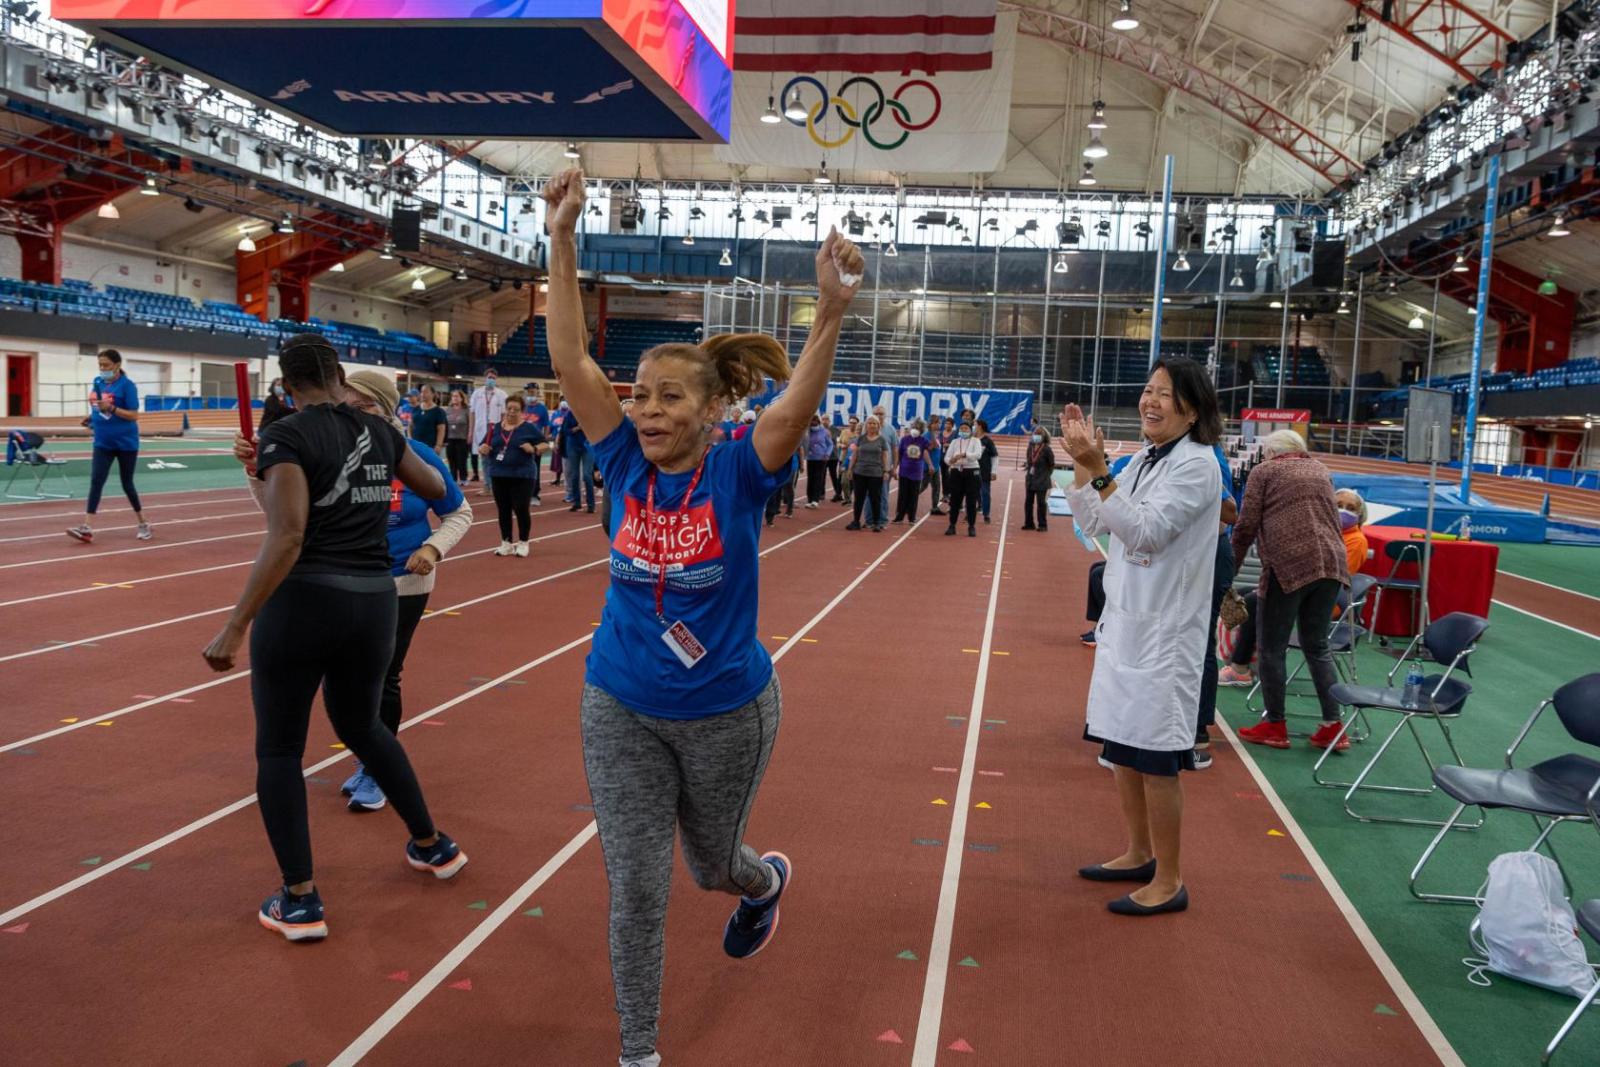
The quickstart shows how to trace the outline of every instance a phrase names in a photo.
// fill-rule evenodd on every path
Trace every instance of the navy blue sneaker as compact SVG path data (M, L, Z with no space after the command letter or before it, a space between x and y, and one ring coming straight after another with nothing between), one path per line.
M468 862L467 856L449 836L440 831L436 843L425 848L417 845L415 841L408 841L406 848L406 858L409 865L415 870L432 872L437 879L450 879Z
M764 854L761 859L772 867L780 881L778 891L762 902L743 898L725 926L724 949L728 956L738 959L749 958L760 952L771 940L779 926L779 903L792 878L792 868L787 856L775 851Z
M323 904L315 890L303 896L293 896L283 887L276 894L265 901L258 912L258 918L262 926L279 933L291 942L322 939L328 936Z
M385 794L370 775L363 773L355 783L349 795L348 809L352 811L379 811L387 804Z

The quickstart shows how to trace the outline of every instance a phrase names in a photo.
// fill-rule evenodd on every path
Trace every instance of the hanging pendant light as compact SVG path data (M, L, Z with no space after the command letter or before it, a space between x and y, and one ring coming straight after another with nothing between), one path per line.
M695 243L694 235L690 232L685 234L682 240L682 244L686 246L693 246Z
M1106 105L1103 101L1096 99L1092 105L1092 115L1085 127L1091 130L1103 130L1108 128L1105 116Z
M891 258L898 257L899 253L895 243L892 239L888 245L883 254L887 257Z
M97 218L114 220L120 218L120 212L114 203L109 202L101 204L97 212Z
M768 105L760 120L763 124L777 124L781 122L782 118L775 106L775 97L769 94Z
M1191 267L1186 257L1186 253L1180 250L1174 263L1172 269L1175 272L1189 272Z
M1454 264L1452 267L1452 272L1463 273L1468 272L1470 268L1467 264L1466 258L1464 252L1457 252Z
M421 276L417 275L413 280L410 288L414 291L426 291L426 286Z
M1551 276L1547 274L1545 278L1540 283L1537 290L1540 296L1554 296L1558 291L1558 287Z
M809 114L803 104L799 88L795 87L789 93L783 114L785 118L797 122L803 122L807 120Z
M253 253L257 251L257 247L255 243L248 233L244 231L237 245L237 251L247 254Z
M151 196L158 196L160 192L157 182L154 176L147 176L142 186L139 191L140 195Z
M1408 323L1408 328L1415 330L1421 330L1426 328L1420 312L1415 312Z
M1136 29L1139 25L1139 20L1133 15L1131 7L1131 0L1120 0L1118 15L1112 20L1111 25L1113 29L1126 32Z
M337 262L329 268L329 273L343 273L346 269L343 262Z
M1347 301L1342 296L1336 314L1349 314L1350 312Z
M579 158L579 150L575 142L568 142L563 153L566 158L573 159Z
M1084 161L1081 174L1077 184L1081 186L1093 186L1097 184L1097 180L1094 174L1094 164L1089 161Z
M828 173L826 162L827 161L823 160L819 170L812 182L817 185L827 185L832 184L832 180Z
M1245 287L1245 283L1242 273L1242 268L1236 267L1229 284L1233 288L1241 288Z
M1089 141L1082 153L1084 157L1091 159L1101 159L1109 155L1109 149L1102 143L1099 130L1093 130Z
M393 247L392 243L387 243L381 247L379 255L379 260L391 260L394 258L393 253Z
M1557 212L1553 223L1550 229L1547 233L1548 237L1556 238L1561 237L1568 236L1571 231L1567 227L1565 223L1565 212Z
M733 265L730 249L724 245L719 261L719 266L728 267Z
M1055 274L1065 274L1069 272L1069 266L1065 254L1058 252L1052 269Z

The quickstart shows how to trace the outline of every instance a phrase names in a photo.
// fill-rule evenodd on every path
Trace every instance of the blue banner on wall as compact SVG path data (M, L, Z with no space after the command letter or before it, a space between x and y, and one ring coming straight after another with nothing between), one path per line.
M854 383L829 382L820 409L832 424L843 424L852 414L864 420L876 406L882 405L896 428L914 420L940 416L958 417L963 410L973 410L976 418L985 420L992 434L1007 435L1027 434L1032 427L1034 394L1030 391L933 386L875 385ZM766 395L752 398L751 403L768 404L779 392L772 388Z

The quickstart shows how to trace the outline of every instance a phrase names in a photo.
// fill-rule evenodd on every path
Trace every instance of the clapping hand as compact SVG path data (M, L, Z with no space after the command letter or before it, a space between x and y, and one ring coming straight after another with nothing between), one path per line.
M1105 441L1103 431L1094 425L1093 420L1085 417L1078 405L1072 404L1063 410L1061 418L1061 430L1065 448L1077 464L1092 468L1104 465Z

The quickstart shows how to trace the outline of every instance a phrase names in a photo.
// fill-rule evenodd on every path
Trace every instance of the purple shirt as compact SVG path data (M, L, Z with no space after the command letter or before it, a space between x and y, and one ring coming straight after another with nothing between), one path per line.
M806 441L806 459L811 460L827 460L833 455L833 440L827 428L819 425L809 429Z
M927 436L915 435L902 438L899 443L899 477L919 482L925 476L928 454L932 447L932 443Z

